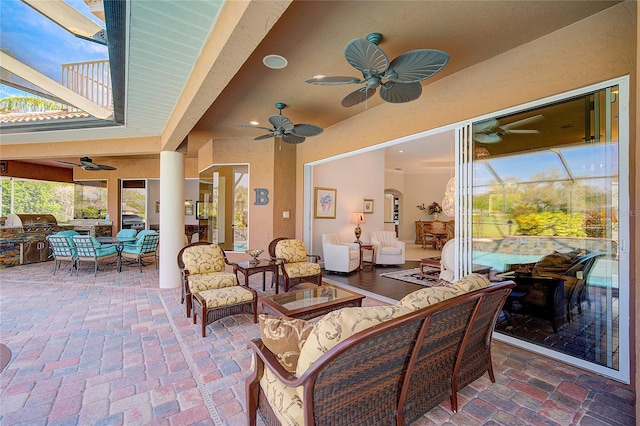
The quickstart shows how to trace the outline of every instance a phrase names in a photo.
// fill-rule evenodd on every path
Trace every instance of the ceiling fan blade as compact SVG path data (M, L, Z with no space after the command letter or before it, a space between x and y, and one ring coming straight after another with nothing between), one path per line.
M262 140L272 138L276 136L278 134L274 132L272 132L270 133L256 137L255 136L254 140Z
M492 131L497 127L499 123L497 122L499 121L494 118L490 118L490 119L483 120L473 124L473 132L476 133L483 133Z
M370 98L375 94L376 90L375 88L371 88L363 87L349 94L343 98L341 104L345 107L350 107L358 104Z
M387 70L389 66L389 60L387 56L377 45L362 38L355 38L346 45L344 53L346 60L355 68L361 71L365 74L380 74Z
M112 166L104 165L95 165L97 168L94 170L102 170L106 171L117 170L117 168Z
M59 160L57 160L57 162L65 164L67 164L80 167L83 165L76 163L75 163Z
M533 122L538 121L543 118L543 114L539 114L519 120L499 126L502 130L506 129L510 130L512 127L516 127L528 124Z
M335 85L356 84L360 84L365 81L354 77L342 76L318 76L304 81L307 83L319 85Z
M476 142L488 144L500 142L502 140L500 136L496 133L492 133L486 134L481 133L479 134L474 135L474 139Z
M268 120L274 127L277 130L281 129L285 132L291 132L294 127L293 123L286 117L277 113L276 115L271 115Z
M298 136L311 137L316 136L322 133L323 129L317 126L309 124L296 124L291 134Z
M503 133L508 134L535 134L540 133L539 131L534 129L526 130L519 130L515 129L513 130L507 129L503 129L506 131Z
M401 103L413 101L421 95L422 91L422 87L419 82L409 83L401 83L387 82L382 85L380 91L380 95L386 102L395 103Z
M282 141L286 143L293 144L298 144L304 142L306 138L305 137L291 134L283 134L281 137Z
M236 125L241 127L255 129L265 130L269 132L272 132L273 130L272 128L268 128L264 127L251 125L242 124L238 124Z
M384 76L392 81L406 83L413 82L419 82L432 76L441 70L448 62L449 58L448 54L439 50L429 49L420 49L403 53L392 61Z

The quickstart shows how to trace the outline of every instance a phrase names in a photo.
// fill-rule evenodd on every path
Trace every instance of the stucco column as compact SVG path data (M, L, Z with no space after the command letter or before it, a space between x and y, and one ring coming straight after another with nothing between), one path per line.
M161 151L160 156L160 237L159 278L160 288L175 288L180 286L180 274L177 264L177 254L184 245L184 188L185 182L184 157L182 153L171 151Z

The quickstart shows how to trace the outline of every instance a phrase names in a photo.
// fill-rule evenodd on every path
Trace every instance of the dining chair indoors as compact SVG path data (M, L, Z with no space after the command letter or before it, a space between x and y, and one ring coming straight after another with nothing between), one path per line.
M101 244L94 236L78 235L73 235L72 240L77 252L77 258L76 262L77 266L77 274L79 274L80 262L94 262L94 276L97 276L98 263L113 259L115 261L119 255L115 246L106 244Z

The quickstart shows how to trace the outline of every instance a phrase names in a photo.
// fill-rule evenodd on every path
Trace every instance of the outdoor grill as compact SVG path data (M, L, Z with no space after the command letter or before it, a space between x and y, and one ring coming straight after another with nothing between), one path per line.
M10 214L6 216L5 227L22 228L23 232L20 241L20 264L25 264L45 261L49 260L49 244L46 238L49 235L59 231L60 229L54 216L50 214Z

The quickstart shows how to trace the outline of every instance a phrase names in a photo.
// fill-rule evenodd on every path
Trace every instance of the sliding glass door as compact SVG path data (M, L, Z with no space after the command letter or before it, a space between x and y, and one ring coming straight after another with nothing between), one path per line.
M625 78L561 97L475 121L468 129L466 140L459 152L459 170L462 176L459 203L469 200L461 230L471 244L471 259L461 259L462 262L492 266L492 279L511 279L517 284L498 320L496 330L501 338L560 358L622 380L629 381L628 337L628 254L625 245L628 240L628 123L628 84Z

